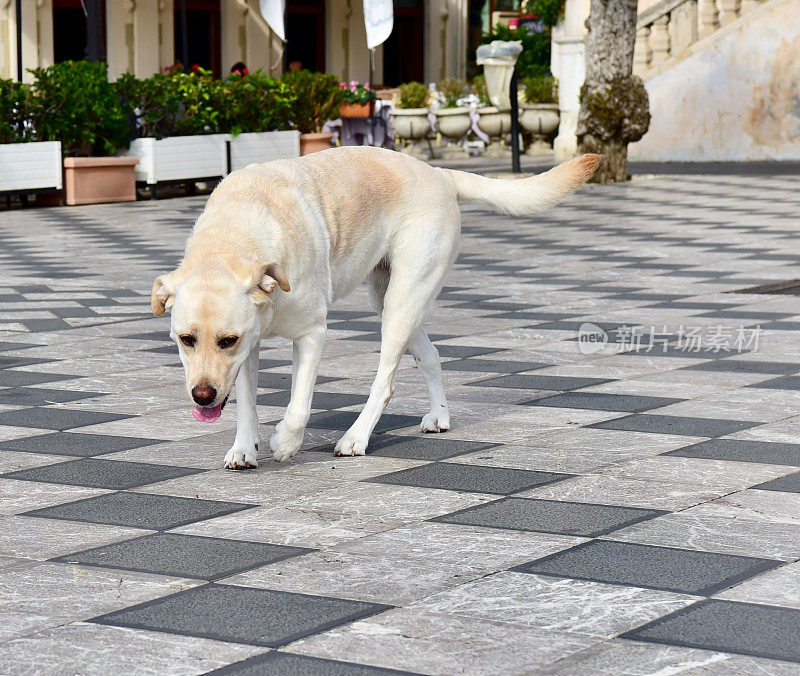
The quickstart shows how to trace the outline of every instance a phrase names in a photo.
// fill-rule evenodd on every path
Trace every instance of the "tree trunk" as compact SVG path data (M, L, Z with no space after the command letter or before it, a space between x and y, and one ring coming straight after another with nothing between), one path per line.
M632 74L633 56L636 34L637 0L591 0L591 13L587 21L588 33L586 39L586 64L585 93L592 93L615 78L628 77ZM601 138L588 133L586 121L590 114L586 101L586 96L582 95L578 126L578 143L580 152L598 152L604 155L594 179L600 182L624 181L627 177L627 142L621 139Z

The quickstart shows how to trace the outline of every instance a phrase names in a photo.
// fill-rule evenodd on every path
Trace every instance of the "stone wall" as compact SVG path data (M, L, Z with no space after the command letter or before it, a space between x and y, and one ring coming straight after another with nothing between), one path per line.
M723 27L692 45L680 58L664 62L656 72L645 75L652 116L651 129L641 141L629 146L629 159L655 161L800 160L800 10L800 0L769 0L735 22Z

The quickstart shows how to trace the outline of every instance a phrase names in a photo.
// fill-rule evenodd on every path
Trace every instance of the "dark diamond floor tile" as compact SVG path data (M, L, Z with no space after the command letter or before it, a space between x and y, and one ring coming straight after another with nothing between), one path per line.
M569 478L574 475L524 470L452 463L433 463L370 478L369 482L451 490L506 495L527 489Z
M684 344L682 346L672 345L667 345L665 350L661 344L656 344L651 348L644 343L641 349L633 349L627 350L621 353L625 357L632 356L636 356L652 358L661 358L700 359L710 361L743 354L747 351L741 351L730 349L721 349L717 352L705 350L697 350L695 347Z
M671 591L696 595L710 595L779 565L780 561L698 551L609 541L595 540L516 567L512 571L542 574Z
M39 407L30 408L7 411L0 413L0 425L4 425L20 427L29 427L52 430L64 430L130 418L135 416L128 415L59 408Z
M154 331L150 332L140 333L121 337L127 339L148 340L168 342L173 342L168 331Z
M187 524L228 514L257 506L257 505L141 493L118 492L26 512L24 516L31 516L123 526L155 530L164 530Z
M550 366L550 364L537 363L533 362L505 361L483 359L459 359L451 361L443 362L441 367L445 370L463 371L472 372L472 371L494 373L515 373L543 368Z
M276 647L391 608L371 603L279 591L216 584L212 583L91 619L90 622L208 638L267 647Z
M95 458L80 459L21 470L0 475L12 479L117 490L123 490L201 472L199 469L147 463L128 462Z
M15 350L36 347L41 347L41 345L36 344L15 342L5 341L0 341L0 352L10 351Z
M8 440L0 442L0 449L14 451L72 456L87 457L122 451L165 442L163 440L116 436L85 434L69 432L56 432L48 434Z
M481 356L504 351L499 348L491 348L451 345L440 345L436 347L440 357L451 358L467 358Z
M280 359L260 358L259 361L259 370L290 366L292 364L291 360Z
M664 453L662 455L723 460L742 462L751 462L769 464L800 466L800 444L793 444L732 439L712 439Z
M332 660L276 651L271 651L208 673L207 676L347 676L407 675L413 672L408 672Z
M793 390L800 390L800 376L785 376L787 377L776 378L747 385L747 387L759 389L770 389Z
M429 434L424 436L406 437L383 435L374 438L367 449L367 454L388 457L435 461L453 457L459 455L496 447L497 444L449 439L436 435Z
M636 412L645 411L685 401L681 399L647 396L624 395L579 391L575 391L523 402L526 405L556 407L609 411Z
M87 565L206 580L215 580L306 553L314 550L303 548L255 542L169 533L159 533L60 556L52 560L63 563Z
M337 320L360 319L366 317L374 316L374 312L369 311L335 310L330 310L327 315L328 319L333 320Z
M561 534L596 537L633 524L665 514L663 511L582 503L516 498L507 498L430 519L439 522Z
M311 409L325 409L329 410L365 404L368 399L368 395L359 395L346 393L314 391ZM284 406L288 405L290 394L290 390L282 390L284 391L274 392L258 395L257 400L258 405L275 406Z
M311 414L308 424L309 428L336 430L344 431L350 428L360 413L353 411L327 411ZM375 432L378 433L390 430L419 425L420 416L415 416L383 413L375 428Z
M763 423L722 419L702 418L648 414L636 414L597 423L585 426L591 428L692 436L711 437L719 437L755 427Z
M23 406L40 406L55 403L64 403L95 397L104 396L101 392L78 391L44 388L22 387L0 390L0 404Z
M486 318L519 319L517 320L548 322L559 322L564 320L568 320L577 314L569 314L550 312L522 311L514 311L512 312L505 312L489 316Z
M777 478L761 484L752 487L756 489L789 492L800 493L800 472L796 472L782 477Z
M776 321L762 324L761 325L762 330L800 331L800 321Z
M0 386L9 387L22 387L77 378L78 376L64 374L46 373L30 372L5 369L0 369Z
M56 360L51 359L17 356L12 356L0 355L0 369L14 368L38 364L52 362Z
M743 310L719 310L704 313L695 316L702 317L706 317L724 319L739 319L748 320L746 319L769 321L780 320L794 316L794 313L788 313L761 311Z
M515 374L466 383L471 386L490 387L496 387L516 389L557 390L567 391L610 382L608 379L581 377Z
M785 375L800 372L800 365L791 363L769 362L737 360L725 358L684 367L682 370L693 370L706 371L752 373Z
M800 662L800 610L773 606L713 600L705 600L673 613L624 634L621 638L750 655L760 657Z

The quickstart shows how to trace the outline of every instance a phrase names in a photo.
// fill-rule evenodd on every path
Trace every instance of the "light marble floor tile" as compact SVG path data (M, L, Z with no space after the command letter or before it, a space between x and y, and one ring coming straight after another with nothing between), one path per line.
M616 531L601 539L607 539L696 550L784 560L794 560L800 557L800 526L792 524L749 521L739 519L699 516L683 513L672 513Z
M55 674L74 674L104 676L111 674L162 674L189 675L201 674L268 651L263 648L194 637L85 623L74 623L69 625L43 630L3 644L0 650L0 672L18 675Z
M392 520L413 521L426 519L498 499L499 496L474 493L461 493L447 490L365 483L346 484L340 487L302 496L291 502L286 506L317 511L360 515L364 517L387 518Z
M0 477L0 515L9 515L99 495L108 492L106 490L19 480Z
M81 620L197 586L200 581L130 572L52 563L42 563L38 566L23 570L13 570L0 573L0 611L44 616L68 620Z
M328 511L279 506L252 509L179 527L174 532L211 537L216 537L313 548L325 548L396 527L407 522L388 515L377 516L354 513L338 513Z
M0 520L0 554L17 557L41 559L45 559L83 549L148 534L152 531L114 526L43 518L19 516L2 516Z
M554 535L450 524L424 522L410 524L385 532L336 546L335 551L374 557L393 556L400 560L407 560L430 565L462 565L486 572L492 572L551 554L584 542L587 538Z
M755 603L769 604L796 608L800 609L800 562L795 562L761 574L715 595L716 598Z
M506 622L518 625L531 626L601 637L611 637L696 602L698 597L626 586L509 572L502 572L431 596L411 604L411 607L431 612Z
M749 489L737 492L689 509L685 513L689 515L729 518L745 520L800 525L800 494L778 491Z
M532 669L572 653L594 643L596 639L576 635L450 615L439 615L403 608L388 611L293 643L282 649L289 652L336 660L353 661L379 667L401 669L418 673L448 676L452 674L481 674L503 676L529 674Z
M724 492L743 489L791 473L795 469L787 466L697 458L690 458L675 456L657 456L633 460L613 467L600 469L596 472L605 476L658 481L662 479L699 485L708 490Z
M278 562L224 579L219 583L279 590L396 605L406 605L416 600L453 587L481 576L481 571L464 564L458 565L433 564L412 560L397 561L394 557L384 555L375 557L325 550Z
M670 676L680 674L695 676L797 676L797 665L787 662L714 651L623 640L614 640L597 644L553 663L534 673L544 676L582 676L611 673L629 676Z
M543 486L520 493L515 496L542 499L557 500L664 510L683 510L703 502L717 498L724 494L725 489L711 488L702 484L681 483L667 480L650 480L608 476L600 474L590 474Z
M55 455L34 453L16 452L0 452L0 473L3 473L26 469L68 461L72 458L61 455Z

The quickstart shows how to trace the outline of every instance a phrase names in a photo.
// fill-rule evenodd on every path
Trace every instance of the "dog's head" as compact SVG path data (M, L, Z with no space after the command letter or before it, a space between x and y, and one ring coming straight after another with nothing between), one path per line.
M281 266L276 263L265 265L247 261L235 261L200 270L180 268L172 273L158 277L153 284L151 303L154 314L158 317L171 308L171 337L178 345L179 354L185 369L187 392L195 403L193 414L199 421L212 422L219 418L241 366L260 338L265 327L270 324L274 306L273 296L277 287L287 293L291 287Z

